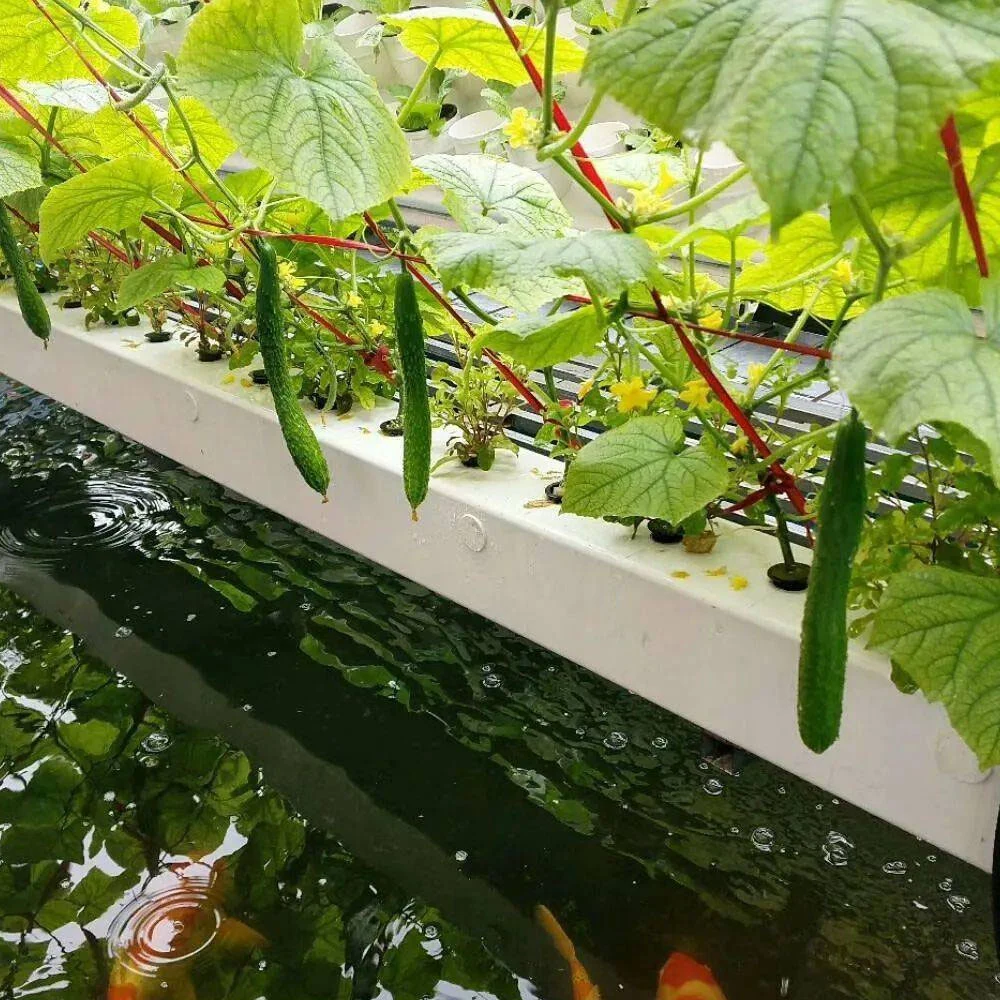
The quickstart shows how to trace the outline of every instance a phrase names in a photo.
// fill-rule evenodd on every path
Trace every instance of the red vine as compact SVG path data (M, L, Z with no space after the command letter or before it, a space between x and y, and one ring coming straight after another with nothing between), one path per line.
M983 240L975 203L969 183L965 167L960 138L954 116L950 116L942 128L940 133L954 185L968 232L973 246L980 275L985 278L989 276L989 263Z

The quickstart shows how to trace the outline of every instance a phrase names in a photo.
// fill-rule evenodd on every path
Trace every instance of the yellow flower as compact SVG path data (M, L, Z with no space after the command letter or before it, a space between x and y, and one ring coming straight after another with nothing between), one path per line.
M687 382L683 391L678 394L678 398L693 407L702 407L708 405L711 392L710 388L706 381L702 379L696 379Z
M672 204L672 199L667 195L677 182L669 170L668 166L665 162L660 164L658 180L655 185L647 186L633 191L631 211L634 216L642 217L656 214L669 208Z
M854 272L850 261L846 259L842 259L834 266L832 274L834 279L845 289L849 288L853 284L854 278Z
M739 435L733 442L731 446L731 450L734 455L738 457L741 457L749 453L749 439L744 435Z
M699 325L712 329L721 329L723 325L723 316L720 311L715 310L702 317L699 321Z
M628 413L638 411L644 411L656 397L658 393L656 389L646 387L642 378L637 376L627 381L620 382L610 387L610 393L618 399L617 410L622 413Z
M749 585L748 579L739 575L734 575L729 578L731 588L736 591L741 591L746 589Z
M306 286L306 281L297 275L293 263L286 261L281 261L278 268L280 281L287 287L295 291L300 290Z
M578 399L583 399L593 390L595 383L594 378L589 378L580 385L578 389Z
M346 305L351 308L360 308L363 304L363 299L358 295L356 291L352 289L352 290L348 295L346 301Z
M753 389L758 386L767 373L767 365L763 363L751 363L748 367L748 382Z
M373 337L377 338L383 336L387 330L386 326L378 320L373 320L369 326L369 331Z
M510 121L503 127L503 132L508 139L512 148L521 148L535 146L541 137L541 123L525 107L514 107L511 112Z

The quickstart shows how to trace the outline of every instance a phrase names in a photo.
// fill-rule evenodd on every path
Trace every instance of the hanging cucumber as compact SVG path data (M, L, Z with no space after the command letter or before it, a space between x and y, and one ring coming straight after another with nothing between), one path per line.
M315 435L304 414L292 386L284 342L284 325L282 319L282 295L277 256L272 246L264 241L258 241L260 273L256 301L257 336L265 370L286 445L305 482L325 499L330 480L328 465Z
M424 332L413 277L405 267L396 282L395 297L395 331L402 372L401 405L404 433L403 477L405 493L413 512L413 520L417 519L417 509L426 497L429 484L431 453L431 416L427 389Z
M852 410L850 416L838 429L819 505L819 525L803 620L799 668L798 707L799 730L804 743L816 753L823 753L837 740L841 722L848 647L847 620L847 601L853 560L860 540L867 502L865 454L866 430L856 411Z
M29 329L47 345L51 332L51 320L46 306L35 284L14 233L6 207L0 201L0 249L11 271L22 316Z

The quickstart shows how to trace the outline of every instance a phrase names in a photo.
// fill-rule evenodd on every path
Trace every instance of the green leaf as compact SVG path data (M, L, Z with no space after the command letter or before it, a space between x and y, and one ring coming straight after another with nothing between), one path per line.
M335 221L383 202L405 183L411 171L405 138L371 80L328 34L307 39L296 6L284 0L215 0L195 15L177 62L183 88L199 99L238 141L244 153L294 191L323 208Z
M875 619L870 645L885 651L905 674L917 683L929 701L942 701L953 725L975 753L983 769L1000 763L1000 580L938 567L929 567L892 576Z
M37 156L36 149L30 141L11 138L0 138L0 198L6 198L11 195L40 187L42 182Z
M842 252L842 241L834 236L829 220L818 214L807 213L787 225L780 233L780 237L765 248L766 259L761 263L745 266L736 283L737 293L752 295L783 310L793 312L801 310L811 302L817 289L822 285L823 289L812 309L814 315L831 319L839 313L845 301L845 290L839 282L832 280L829 269L814 273L836 258ZM854 312L861 311L862 306L856 306Z
M422 242L429 253L446 289L461 286L490 291L502 301L531 310L562 293L584 291L583 280L601 298L617 298L633 284L654 280L657 274L655 259L647 244L637 237L609 231L590 231L576 236L546 239L509 236L501 234L439 233L425 237Z
M719 497L728 485L727 463L722 456L704 445L681 450L684 442L683 426L675 416L663 415L636 418L601 435L582 449L569 467L562 506L563 511L591 517L605 516L662 518L677 524Z
M621 29L592 42L584 75L653 123L674 135L693 134L703 146L723 140L746 162L772 212L773 223L778 229L803 212L872 183L932 137L964 92L970 92L1000 58L1000 25L994 4L973 0L867 0L863 3L807 0L662 0Z
M66 747L76 753L92 759L99 759L105 756L113 746L119 735L119 729L110 723L97 719L93 719L86 722L73 722L59 725L59 735Z
M414 167L444 190L444 206L465 230L477 232L490 232L501 228L530 237L559 235L572 224L572 219L547 181L533 170L490 156L475 154L460 155L430 154L414 160Z
M757 194L750 194L733 202L708 212L693 225L678 235L673 245L680 245L691 241L705 234L714 233L733 240L743 234L747 229L764 221L767 215L767 206Z
M554 316L530 317L484 331L475 338L474 345L477 349L491 348L511 358L517 363L531 369L541 368L593 353L604 329L598 321L593 306L588 306L569 312L561 312Z
M39 9L28 0L0 0L0 79L17 83L25 80L46 82L85 77L88 73L79 57ZM96 26L128 49L137 50L140 36L139 23L133 14L119 6L89 3L85 0L67 0L72 7L85 9L87 15ZM86 54L87 58L99 72L109 72L110 63L88 43L93 40L104 52L108 47L93 30L84 28L69 14L52 4L46 4L46 9L52 19L69 39Z
M186 255L176 255L146 265L132 272L122 281L117 298L117 305L120 312L143 304L165 292L182 288L213 293L220 292L225 283L225 273L213 266L193 266Z
M193 133L201 155L212 168L219 168L238 147L232 136L200 101L188 96L182 96L178 103ZM185 162L191 155L191 141L176 107L171 103L168 112L167 128L165 133L170 149L178 160Z
M388 15L383 19L390 25L402 29L398 37L402 45L427 62L436 56L438 69L460 69L486 80L496 80L515 86L528 84L530 80L516 52L494 16L488 11L471 8L457 10L441 7L430 7ZM584 50L572 40L559 37L556 44L554 69L556 74L580 71L583 64ZM514 28L521 42L521 51L542 65L544 52L544 31L542 27L519 26Z
M994 342L1000 344L1000 278L991 277L984 279L981 283L981 290L982 308L985 320L987 335Z
M181 190L178 180L171 167L162 159L142 154L135 154L98 165L85 174L78 175L53 188L43 203L40 214L40 249L43 260L50 262L62 252L75 246L93 229L104 229L117 232L136 228L144 214L160 211L159 201L175 206L179 203Z
M1000 343L977 336L970 310L959 295L939 290L897 298L877 305L845 328L834 350L834 372L853 403L871 427L892 442L902 441L919 424L943 422L959 424L981 441L990 453L994 480L1000 477Z

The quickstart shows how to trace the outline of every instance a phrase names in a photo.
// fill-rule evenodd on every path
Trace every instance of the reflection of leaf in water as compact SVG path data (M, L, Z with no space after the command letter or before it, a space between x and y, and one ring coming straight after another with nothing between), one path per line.
M581 802L566 798L563 792L537 771L515 767L498 755L493 755L493 760L506 766L508 775L515 784L527 791L529 798L566 825L580 833L591 835L595 828L595 817Z
M66 748L73 753L94 760L101 759L111 751L120 734L119 729L110 723L97 719L84 722L61 723L58 728L59 736Z

